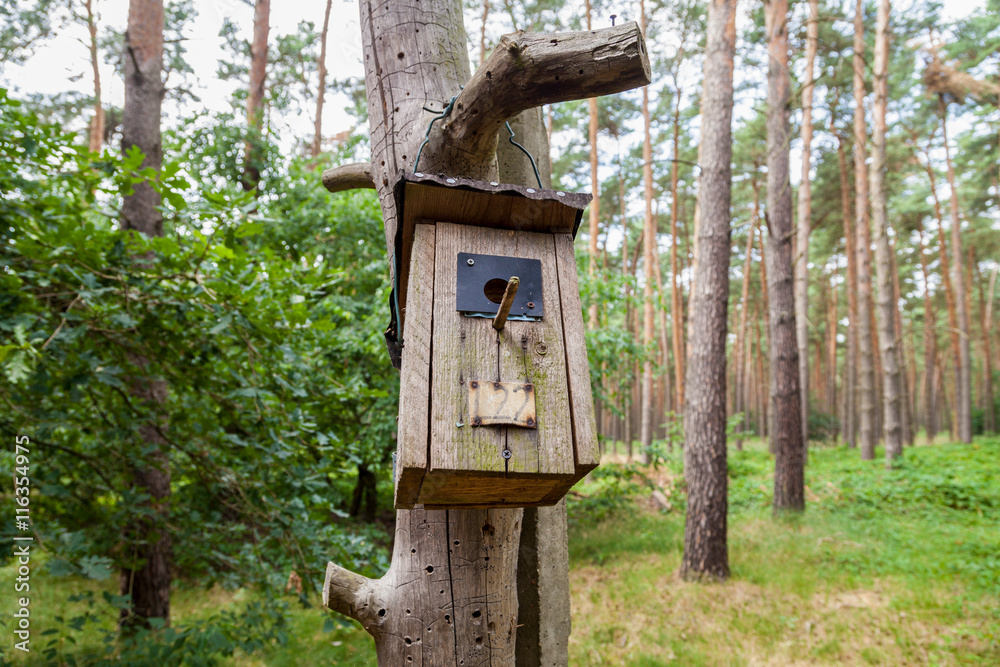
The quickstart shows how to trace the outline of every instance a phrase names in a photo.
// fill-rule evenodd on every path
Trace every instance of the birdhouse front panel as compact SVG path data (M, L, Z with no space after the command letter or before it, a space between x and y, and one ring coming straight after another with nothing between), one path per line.
M555 504L573 484L597 464L596 435L571 234L564 230L553 233L479 226L461 222L420 220L413 223L404 324L398 448L395 466L396 508L533 506Z

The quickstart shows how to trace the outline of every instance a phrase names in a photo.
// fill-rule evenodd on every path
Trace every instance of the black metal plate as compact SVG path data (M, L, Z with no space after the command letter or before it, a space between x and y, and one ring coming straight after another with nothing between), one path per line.
M541 319L543 315L541 263L539 260L500 256L466 253L458 253L457 264L456 309L464 314L496 314L500 305L488 299L485 290L486 285L490 280L497 279L506 281L513 276L518 276L520 283L510 313L510 319Z

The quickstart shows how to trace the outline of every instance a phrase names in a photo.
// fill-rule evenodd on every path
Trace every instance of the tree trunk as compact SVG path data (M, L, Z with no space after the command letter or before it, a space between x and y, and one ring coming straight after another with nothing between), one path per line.
M483 5L481 17L480 37L479 48L479 65L484 64L486 57L486 52L487 48L486 41L486 31L487 23L490 11L490 0L483 0Z
M437 124L421 155L420 169L488 180L498 179L497 132L506 119L539 105L615 92L648 82L648 60L635 23L595 33L564 33L554 49L551 36L520 33L506 37L470 80L461 4L456 0L424 0L417 5L361 0L361 19L371 135L373 176L381 202L389 256L394 257L398 224L394 188L400 170L411 170L431 116L422 106L437 108L456 95L454 108L462 111ZM393 561L381 580L368 580L330 563L324 593L324 605L359 620L374 638L380 665L431 664L488 664L508 667L514 664L518 604L516 578L522 510L398 510ZM602 66L618 73L618 77L596 77L593 51L604 43ZM557 61L567 69L553 71Z
M94 98L94 113L90 125L89 150L93 153L99 153L102 147L104 132L104 115L99 64L96 15L94 8L95 0L86 0L86 19L89 36L89 48L90 58L93 74Z
M827 412L836 416L837 408L837 339L838 317L838 291L836 283L831 279L828 294L827 341L827 361L826 378Z
M325 95L327 70L326 65L327 42L329 27L329 22L332 5L332 0L327 0L325 9L323 25L321 35L321 46L318 64L318 83L316 109L314 127L314 136L310 151L311 157L316 158L320 154L322 138L322 120Z
M965 444L971 442L971 407L972 403L971 386L970 331L967 294L968 288L961 268L962 262L961 219L954 170L949 148L947 128L947 107L944 97L939 94L939 111L941 116L942 136L947 167L947 177L951 194L950 200L951 216L951 238L953 266L953 281L955 296L959 344L959 351L956 394L955 398L958 439Z
M688 493L684 551L680 574L687 579L706 577L725 580L729 575L727 536L726 353L731 228L730 224L733 86L736 0L712 0L708 9L702 102L702 166L699 193L701 216L699 250L700 256L692 291L701 294L688 314L698 335L690 341L686 382L684 420L686 446L684 467Z
M903 400L899 340L895 324L897 305L894 292L891 263L890 232L884 183L886 156L886 110L888 86L887 73L890 0L881 0L878 8L874 60L874 91L871 184L871 203L876 239L876 272L878 283L878 298L877 321L883 379L883 432L885 440L886 466L891 468L895 459L903 454L903 433L902 422Z
M767 140L768 168L767 187L768 235L767 254L770 308L769 318L771 333L770 340L776 446L774 508L776 512L804 509L804 444L801 420L798 355L797 351L792 267L794 234L792 225L791 190L789 179L789 100L787 0L765 0L765 20L769 52Z
M919 251L924 290L924 329L923 334L925 379L924 394L924 426L928 443L932 443L937 434L938 426L936 383L936 375L935 371L938 353L936 335L937 324L935 311L931 294L929 288L929 272L923 237L924 233L922 222L918 220Z
M808 249L810 230L811 204L811 147L813 131L812 110L814 87L814 63L817 49L819 12L818 0L809 0L810 15L807 24L806 67L801 99L803 114L801 133L803 145L802 151L801 180L798 192L798 222L796 238L796 252L794 264L795 286L796 337L799 362L801 423L804 443L808 443L809 375L808 330Z
M747 342L747 327L749 307L749 295L751 260L758 216L754 215L749 231L743 268L743 279L741 291L740 314L734 356L735 377L734 382L734 401L733 412L737 413L746 411L746 394L744 390L745 378L744 370ZM742 450L742 426L741 433L737 435L736 443L738 449Z
M996 433L997 429L992 377L992 355L990 335L992 331L992 309L998 272L1000 267L994 267L990 280L988 290L988 295L984 305L982 291L982 283L980 283L980 291L984 355L984 395L985 401L984 430L989 433Z
M251 56L250 75L247 105L248 138L245 144L244 155L244 170L242 188L247 191L255 190L259 185L262 166L262 158L259 148L263 127L264 95L266 87L266 74L268 54L268 43L270 8L270 0L256 0L255 6L253 39L251 45Z
M682 407L674 411L678 413L682 412L685 398L684 393L686 354L684 348L683 328L684 324L683 301L679 281L680 275L678 259L679 244L678 225L680 202L678 187L679 177L680 108L681 92L678 87L675 91L675 102L672 128L673 132L672 148L671 183L671 247L670 251L671 273L671 308L672 330L672 348L675 366L674 371L674 382L675 404Z
M167 398L167 386L164 380L146 375L149 360L135 355L132 360L141 374L129 380L130 393L144 415L137 431L144 452L133 455L132 471L134 491L149 497L143 504L144 514L125 530L125 558L133 564L125 563L120 574L120 594L129 600L130 608L122 612L121 622L123 629L147 625L148 619L159 618L170 624L171 542L169 527L170 509L170 470L167 443L162 433L165 421L159 413ZM159 171L162 163L161 121L164 10L162 0L131 0L129 9L124 58L125 99L122 146L123 154L135 146L145 155L141 168ZM163 227L159 195L149 183L135 184L133 193L123 198L121 228L138 232L147 236L163 236Z
M643 87L642 113L644 124L643 159L644 201L645 205L644 228L644 291L643 344L648 356L643 366L641 419L640 424L640 437L643 450L643 461L648 463L653 436L653 367L652 348L655 343L654 328L654 275L653 263L658 261L657 232L652 209L653 194L651 124L648 87ZM645 2L640 0L640 18L643 35L646 30Z
M909 377L909 365L906 352L907 347L904 332L902 317L903 304L898 265L896 258L896 246L894 240L890 245L890 266L893 289L893 314L895 330L897 337L897 356L900 369L900 386L901 392L900 415L902 440L905 445L912 446L914 437L913 433L915 428L911 400L911 383Z
M958 324L949 255L947 249L943 217L940 201L937 195L937 188L936 175L932 165L930 153L931 147L925 149L925 170L928 175L931 194L938 226L938 231L937 235L941 282L944 287L950 345L952 350L952 356L956 372L953 384L957 389L958 378L957 373L960 358L958 328ZM948 422L952 437L957 439L956 420L953 414Z
M845 252L847 259L847 280L846 288L848 308L847 346L845 360L844 396L845 405L843 430L848 447L853 448L857 447L856 404L858 341L857 325L858 317L858 300L856 239L854 229L854 221L850 211L850 198L848 184L848 173L843 138L837 133L842 213L844 230Z
M854 27L854 99L855 103L854 124L855 141L854 150L856 199L855 204L858 298L857 338L859 351L860 443L862 460L870 460L874 458L876 442L876 398L874 356L872 340L872 297L870 255L871 240L870 235L868 178L866 160L867 137L864 106L865 89L864 84L864 12L862 0L857 0Z
M366 522L371 523L375 521L377 509L376 476L365 464L358 464L358 476L349 510L350 516L361 519Z
M595 280L597 263L597 245L600 214L599 209L600 202L599 198L600 186L598 171L598 106L596 98L591 98L588 102L589 115L588 130L589 134L591 191L594 198L589 207L589 241L588 274L592 282ZM596 329L598 325L598 298L593 298L588 311L590 329ZM592 30L592 13L590 0L586 0L586 21L588 30Z

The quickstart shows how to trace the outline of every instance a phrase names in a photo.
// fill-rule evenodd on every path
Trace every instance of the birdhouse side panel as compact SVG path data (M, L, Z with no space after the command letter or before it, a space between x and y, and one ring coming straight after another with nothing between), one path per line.
M416 275L427 278L409 282L407 305L410 316L406 327L400 381L399 413L397 425L397 451L395 465L395 507L410 507L416 502L428 465L432 320L434 295L435 229L434 225L416 225L412 247L411 264Z
M576 264L573 237L569 234L553 234L556 252L564 340L575 454L576 474L581 477L598 465L600 459L590 374Z

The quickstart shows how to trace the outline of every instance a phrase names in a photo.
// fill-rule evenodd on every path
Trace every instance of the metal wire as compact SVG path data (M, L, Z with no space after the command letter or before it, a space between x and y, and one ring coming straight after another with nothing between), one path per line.
M509 143L510 143L518 148L528 157L534 172L539 188L543 190L543 188L539 172L534 159L530 152L523 146L515 141L514 140L515 134L509 122L504 122L509 133Z
M432 118L428 125L424 140L421 144L418 150L412 171L416 172L423 149L429 141L430 134L434 123L448 116L450 114L458 95L452 97L439 115ZM423 107L424 110L432 113L436 110L425 107Z

